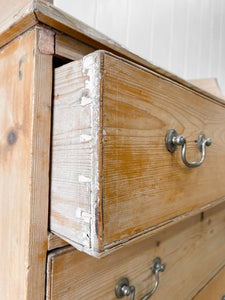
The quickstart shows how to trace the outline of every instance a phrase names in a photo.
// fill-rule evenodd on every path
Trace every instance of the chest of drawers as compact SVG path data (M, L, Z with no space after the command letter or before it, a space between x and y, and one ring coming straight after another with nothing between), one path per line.
M0 120L0 188L1 192L0 209L0 288L2 297L7 300L42 299L117 299L115 289L121 278L127 278L136 291L135 300L144 297L154 287L157 277L151 270L152 262L159 256L166 269L159 273L159 286L151 299L194 299L199 296L214 300L213 287L216 283L217 297L223 294L222 279L218 279L225 264L224 243L225 220L224 215L224 130L225 124L223 100L155 66L126 50L97 32L62 12L46 1L39 0L32 2L21 1L21 9L12 16L4 12L0 34L1 99ZM173 129L184 138L167 135ZM193 166L193 162L205 161L199 166ZM212 141L202 139L203 134Z

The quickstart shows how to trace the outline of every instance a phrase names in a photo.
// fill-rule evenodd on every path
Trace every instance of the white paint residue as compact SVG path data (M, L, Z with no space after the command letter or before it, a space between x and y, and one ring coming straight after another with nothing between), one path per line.
M81 106L85 106L91 104L92 100L92 99L88 97L84 97L84 95L81 100Z
M100 122L100 82L101 78L100 67L100 58L102 52L98 51L87 56L83 60L83 73L88 76L88 80L86 80L85 85L85 89L89 91L88 95L91 100L91 132L92 138L91 142L92 146L91 157L91 176L90 211L92 218L90 219L91 223L90 238L90 246L92 249L98 249L98 238L96 237L95 226L95 222L96 218L95 215L96 209L99 205L99 149Z
M76 218L81 218L82 212L81 208L78 207L76 210L75 214Z
M82 134L81 136L80 134L80 142L86 142L91 141L92 137L91 135Z
M91 214L84 211L82 211L81 214L82 218L87 222L89 223L91 218L92 218Z
M82 175L79 175L79 180L78 178L79 182L83 183L82 182L84 183L91 182L91 178L86 177Z
M103 130L103 135L106 136L107 134L104 128Z

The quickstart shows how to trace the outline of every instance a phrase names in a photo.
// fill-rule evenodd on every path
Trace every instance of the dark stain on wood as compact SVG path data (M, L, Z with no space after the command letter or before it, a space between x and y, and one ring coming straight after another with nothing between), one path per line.
M23 55L20 60L19 63L19 80L21 81L23 77L23 74L21 69L22 65L26 59L26 55Z
M96 234L98 237L99 233L99 226L100 214L99 209L100 208L96 207L95 212L95 217L96 215L95 222L95 228Z
M204 212L202 212L200 216L200 221L203 222L204 220Z
M159 247L161 243L160 241L157 241L156 244L157 247Z
M14 145L16 143L17 139L17 135L15 131L13 130L11 130L8 135L7 137L7 141L9 145Z

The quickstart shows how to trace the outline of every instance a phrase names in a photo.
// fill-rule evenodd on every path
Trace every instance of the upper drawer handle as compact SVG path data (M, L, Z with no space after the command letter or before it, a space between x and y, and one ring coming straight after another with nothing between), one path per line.
M122 297L131 295L131 300L134 300L135 296L135 287L133 286L129 286L129 281L127 278L123 278L121 279L120 279L116 286L115 291L117 298L124 298ZM165 268L165 265L161 263L161 259L158 257L156 257L153 261L151 268L152 272L155 274L156 280L154 287L151 291L142 298L140 299L142 300L146 300L150 298L155 292L156 291L159 284L159 272L164 272Z
M182 145L181 154L182 160L187 167L194 168L199 166L204 162L206 155L206 146L210 146L211 144L211 139L209 138L205 138L205 134L200 134L197 142L199 151L202 152L202 156L200 161L198 162L188 162L186 158L186 144L187 146L186 139L182 136L177 134L177 132L173 129L172 129L168 131L166 138L166 144L168 151L172 153L176 150L178 145Z

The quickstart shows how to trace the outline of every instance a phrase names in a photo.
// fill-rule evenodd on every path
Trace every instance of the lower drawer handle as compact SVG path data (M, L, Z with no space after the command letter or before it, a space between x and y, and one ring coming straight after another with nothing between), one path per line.
M211 144L211 139L209 138L205 138L205 134L200 134L197 142L199 151L202 152L202 156L200 161L198 162L188 162L186 158L186 144L187 146L186 139L182 136L178 135L176 131L172 129L168 131L166 138L166 145L169 152L173 153L178 148L176 147L180 145L182 146L181 153L182 160L187 167L194 168L199 166L204 162L206 155L206 146L210 146Z
M123 278L121 279L120 279L116 286L115 291L115 295L116 293L117 298L124 298L122 297L127 296L131 295L131 300L134 300L135 296L135 287L133 286L129 286L129 280L127 278Z
M129 281L127 278L123 278L121 279L120 279L116 286L115 291L117 298L123 298L123 297L131 295L131 300L134 300L135 296L135 287L129 285ZM151 268L152 272L155 274L156 280L154 287L150 292L140 299L142 300L146 300L148 299L154 294L158 287L159 283L159 272L164 272L165 268L165 265L161 263L161 259L158 257L156 257L153 261Z

